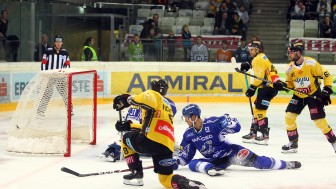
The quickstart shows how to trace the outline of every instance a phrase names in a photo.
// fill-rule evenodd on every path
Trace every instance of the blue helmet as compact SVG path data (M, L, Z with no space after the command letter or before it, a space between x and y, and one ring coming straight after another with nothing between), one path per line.
M200 117L201 113L201 110L198 105L194 104L191 104L187 105L187 106L183 108L182 113L183 116L191 117L193 115Z

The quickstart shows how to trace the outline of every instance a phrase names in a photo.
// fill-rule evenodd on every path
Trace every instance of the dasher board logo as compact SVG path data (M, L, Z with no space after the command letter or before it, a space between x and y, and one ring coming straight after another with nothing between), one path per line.
M0 103L3 103L10 102L10 74L6 73L0 73Z
M0 96L7 96L8 89L7 88L8 84L5 82L5 78L3 77L1 78L0 87Z

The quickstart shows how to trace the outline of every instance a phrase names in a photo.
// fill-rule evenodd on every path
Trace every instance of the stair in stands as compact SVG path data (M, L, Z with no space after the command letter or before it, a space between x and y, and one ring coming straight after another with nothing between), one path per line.
M250 16L250 21L247 36L247 41L251 40L251 37L255 35L259 36L264 44L265 53L272 63L288 63L288 59L286 55L286 45L288 42L287 33L287 19L286 15L289 2L288 0L276 0L278 1L270 0L253 0L253 7L252 12Z

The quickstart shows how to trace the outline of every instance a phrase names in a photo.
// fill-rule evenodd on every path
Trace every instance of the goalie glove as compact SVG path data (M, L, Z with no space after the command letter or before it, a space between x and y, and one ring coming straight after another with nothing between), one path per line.
M331 88L327 86L325 86L320 94L321 100L324 105L327 106L330 104L331 104L331 100L330 96L333 92Z
M122 122L118 120L115 125L116 130L120 132L126 131L130 131L131 130L131 126L129 125L133 122L129 120L128 121Z
M180 162L179 158L177 157L173 157L173 170L177 170L179 166Z
M242 62L240 66L241 66L240 69L241 71L246 72L251 68L252 68L252 67L251 63L247 62Z
M123 110L125 108L129 107L130 105L127 100L130 95L128 94L123 94L121 95L120 95L116 97L115 98L113 104L113 109L117 110L118 111Z

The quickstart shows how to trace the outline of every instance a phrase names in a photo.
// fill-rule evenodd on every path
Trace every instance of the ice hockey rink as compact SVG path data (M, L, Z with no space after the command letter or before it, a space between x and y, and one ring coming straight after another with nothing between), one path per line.
M326 138L310 119L307 107L297 121L300 136L299 145L299 152L295 154L281 154L281 146L288 143L284 122L285 109L287 104L271 104L268 113L270 129L270 140L268 146L260 146L253 144L245 144L241 142L241 136L249 132L251 113L248 103L240 102L236 103L197 103L202 111L202 117L217 115L228 113L233 117L237 117L242 126L241 132L228 136L232 142L240 144L250 149L259 155L264 155L286 160L296 160L302 162L302 168L295 170L259 170L252 168L232 166L227 169L228 173L222 176L212 177L205 174L192 172L185 166L174 172L202 182L210 189L224 188L237 189L327 189L336 188L336 154ZM61 168L66 167L81 173L89 173L127 169L126 163L122 161L115 162L109 162L98 157L106 149L107 145L118 139L118 134L114 128L114 124L118 118L118 113L112 109L111 105L98 105L98 122L97 145L73 144L71 157L48 157L14 156L5 152L7 140L7 129L13 112L0 112L0 188L9 189L46 189L70 188L75 189L113 189L126 188L163 189L158 180L157 176L152 169L144 170L144 186L124 186L122 176L126 173L118 173L85 177L78 177L62 172ZM187 103L177 103L178 112L175 118L175 133L177 141L181 140L182 134L187 125L181 120L181 110ZM336 107L333 105L326 107L327 119L332 128L336 131ZM144 167L152 165L151 158L142 158Z

